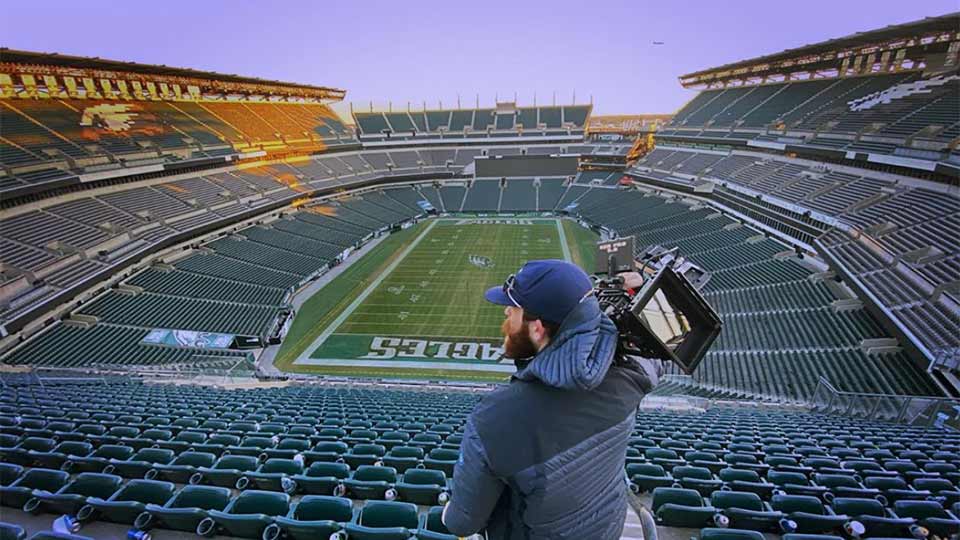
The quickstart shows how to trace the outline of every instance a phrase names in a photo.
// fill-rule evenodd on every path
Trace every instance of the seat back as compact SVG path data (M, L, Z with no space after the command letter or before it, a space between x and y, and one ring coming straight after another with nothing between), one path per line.
M333 477L342 479L350 477L350 470L349 466L343 463L319 462L315 462L306 470L305 475L309 477Z
M367 527L381 528L386 527L404 527L410 529L416 529L419 523L416 504L392 501L367 501L363 507L360 517L360 524Z
M213 469L251 471L255 470L258 465L258 461L256 457L239 455L227 455L222 457L214 464Z
M173 495L175 488L174 484L170 482L165 482L139 479L135 479L130 481L114 494L112 501L134 501L146 504L164 505Z
M735 508L756 511L761 511L764 509L762 500L756 493L746 492L722 491L717 491L711 494L711 505L720 509Z
M210 467L216 462L216 457L214 454L206 452L200 452L188 451L180 454L177 457L172 463L174 465L200 467Z
M193 485L188 485L183 488L167 503L167 507L172 508L197 508L205 510L216 510L220 511L224 510L230 501L231 493L229 489L224 487Z
M686 506L699 507L705 506L703 500L698 492L692 489L674 488L658 487L654 489L652 499L652 510L655 512L663 505L667 503Z
M313 495L309 495L302 498L294 509L293 514L294 519L302 521L313 521L326 520L338 522L351 522L353 513L351 500L343 497Z
M59 493L81 495L89 497L97 497L103 499L108 499L119 487L122 481L121 477L115 475L95 473L81 473L72 481L61 489Z
M282 493L254 490L249 490L243 492L234 499L228 507L227 512L233 514L264 514L270 516L286 515L288 513L290 500L289 495Z
M353 475L353 479L363 481L383 481L392 483L396 481L396 469L392 467L365 465L361 465Z
M428 469L409 469L403 475L403 482L410 484L446 486L446 476L444 472L440 470Z

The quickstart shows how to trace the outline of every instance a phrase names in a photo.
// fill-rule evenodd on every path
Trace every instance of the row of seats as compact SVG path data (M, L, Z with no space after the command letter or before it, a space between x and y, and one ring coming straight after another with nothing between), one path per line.
M509 112L495 111L491 109L478 109L438 110L418 112L354 112L353 116L360 135L381 137L388 133L392 135L419 134L432 137L445 136L463 137L465 132L470 136L486 136L487 130L502 131L515 134L520 129L537 134L543 130L557 131L568 126L577 130L584 130L587 124L591 106L579 106L549 107L521 107Z

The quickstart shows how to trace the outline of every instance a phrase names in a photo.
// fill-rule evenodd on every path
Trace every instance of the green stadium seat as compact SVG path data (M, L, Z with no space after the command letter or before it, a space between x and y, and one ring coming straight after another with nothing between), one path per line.
M651 492L658 487L669 487L673 485L674 481L673 477L668 474L661 465L650 463L627 463L625 470L628 478L631 483L631 490L635 493L647 493Z
M911 488L903 478L897 477L868 477L864 479L864 487L878 490L889 503L894 503L901 500L925 500L931 496L930 491L919 491Z
M393 486L397 482L396 470L390 467L367 465L361 465L350 478L344 479L342 483L346 491L345 496L360 499L385 499L392 500L397 496Z
M417 509L415 504L393 501L368 501L363 505L356 524L352 523L347 523L344 528L350 540L406 540L415 534L419 524Z
M720 469L718 475L719 479L725 483L726 487L733 491L737 491L755 493L763 499L768 500L777 487L771 483L763 481L757 472L753 470L729 468Z
M354 514L351 501L347 498L316 495L309 495L302 498L292 506L287 515L276 517L274 523L265 530L263 537L267 539L281 537L297 540L307 540L332 538L334 534L343 529L343 524L353 522Z
M23 474L24 467L15 464L5 463L0 463L0 487L8 486Z
M318 461L310 465L303 474L299 474L292 477L298 492L316 495L332 495L343 492L343 481L350 477L350 469L346 464Z
M715 491L719 490L724 485L722 481L714 477L710 470L706 467L684 466L675 466L672 471L672 475L681 487L688 489L694 489L704 497L708 497Z
M960 519L949 511L944 509L937 501L930 501L902 500L894 503L893 510L898 517L913 519L932 533L942 538L950 538L960 535Z
M132 447L115 444L103 444L97 448L90 455L83 457L76 456L64 462L61 467L70 472L101 472L114 460L120 461L128 459L134 455L135 451Z
M699 528L709 525L722 525L726 524L726 518L720 514L718 509L705 505L703 500L699 493L691 489L658 487L653 490L652 503L652 510L659 524L671 527Z
M435 469L443 471L449 477L453 477L454 468L459 458L459 451L441 448L435 448L429 452L423 460L423 466L428 469Z
M143 512L135 519L134 526L139 529L148 530L155 527L159 528L190 532L195 532L200 522L208 516L208 510L224 510L230 501L230 489L222 487L188 485L179 490L164 505L152 504L147 504Z
M861 525L863 530L861 536L869 536L878 537L915 536L916 528L916 521L911 518L901 518L893 516L885 510L883 504L875 499L836 497L831 504L835 513L848 515Z
M218 534L224 534L244 538L261 538L265 529L274 522L274 517L285 515L290 511L290 500L288 494L253 490L243 492L229 502L224 510L208 510L208 517L199 523L196 530L198 535L208 537Z
M387 452L382 461L384 466L392 467L402 474L408 469L415 468L420 464L424 457L424 450L418 447L404 446L395 446Z
M387 450L382 445L366 443L355 444L347 453L342 455L342 460L355 469L363 465L375 465L381 463L383 457Z
M290 494L296 491L296 483L291 477L302 474L304 470L302 463L292 459L282 459L277 458L266 460L256 471L248 472L237 481L236 488L242 490L249 488L271 491L283 491Z
M154 448L143 448L137 452L127 460L109 460L108 465L104 468L103 472L107 474L117 474L126 478L143 478L146 473L157 465L165 465L173 461L174 456L174 452L168 449Z
M328 462L333 462L342 461L342 456L349 451L349 446L345 443L338 441L320 441L310 450L302 452L306 464L309 465L317 461Z
M216 460L215 454L210 453L189 451L178 454L174 460L167 464L154 464L153 467L144 474L145 479L158 479L181 484L189 483L190 477L202 468L209 468L213 466Z
M24 511L32 513L54 513L76 515L80 508L86 504L88 498L109 499L120 487L122 480L119 476L99 473L81 473L54 493L34 490L32 498L25 503L23 507Z
M447 480L445 473L439 470L421 469L414 468L406 471L396 485L397 499L421 505L445 504L449 498Z
M263 451L263 455L267 460L272 459L293 459L299 454L310 449L310 442L306 439L288 437L280 440L275 448L269 448Z
M711 505L721 511L729 518L731 527L762 531L793 532L797 525L784 517L784 513L770 509L755 493L727 491L716 491L710 497Z
M70 476L66 471L34 468L28 470L8 485L0 487L0 504L8 507L21 508L32 498L34 490L38 490L50 493L57 492L68 483ZM20 466L10 465L14 467Z
M40 531L30 536L27 540L94 540L94 539L86 536L50 531Z
M435 506L430 508L423 516L421 524L416 536L420 540L457 540L458 537L450 533L442 521L443 506Z
M0 522L0 540L24 540L26 537L26 531L21 526L8 523Z
M239 479L247 473L256 470L259 464L258 458L252 456L236 455L224 455L211 467L201 467L189 479L190 484L208 484L217 486L234 488Z
M49 452L31 451L30 454L34 465L45 468L56 469L60 468L65 462L78 457L85 457L89 455L93 452L93 445L87 442L75 441L65 441L60 443Z
M796 531L802 533L823 533L834 532L842 534L845 526L850 520L849 516L833 514L829 507L824 506L821 500L815 497L806 495L791 495L784 494L773 496L770 503L773 510L783 513L796 524Z
M88 497L85 506L80 509L77 515L77 519L84 522L100 519L117 523L132 525L137 517L146 510L147 504L163 505L173 496L175 488L174 483L148 480L131 480L106 500L95 497Z
M5 462L27 466L33 465L33 453L49 453L56 447L57 443L54 439L42 437L29 436L22 439L15 447L4 449L0 455Z
M764 535L758 531L723 528L705 528L700 530L700 540L764 540Z

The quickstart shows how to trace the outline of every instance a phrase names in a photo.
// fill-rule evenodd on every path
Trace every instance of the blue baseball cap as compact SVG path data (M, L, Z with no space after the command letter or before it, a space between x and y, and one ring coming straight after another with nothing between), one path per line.
M590 277L579 267L566 261L549 259L529 261L515 274L510 276L502 286L490 287L484 296L487 301L499 305L520 307L546 321L559 324L589 294L593 287Z

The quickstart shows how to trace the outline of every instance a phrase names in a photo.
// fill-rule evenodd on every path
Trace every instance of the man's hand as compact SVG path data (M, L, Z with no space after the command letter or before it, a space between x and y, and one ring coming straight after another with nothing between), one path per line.
M642 274L635 272L624 272L617 275L623 279L625 288L635 289L639 289L643 285L644 281Z

